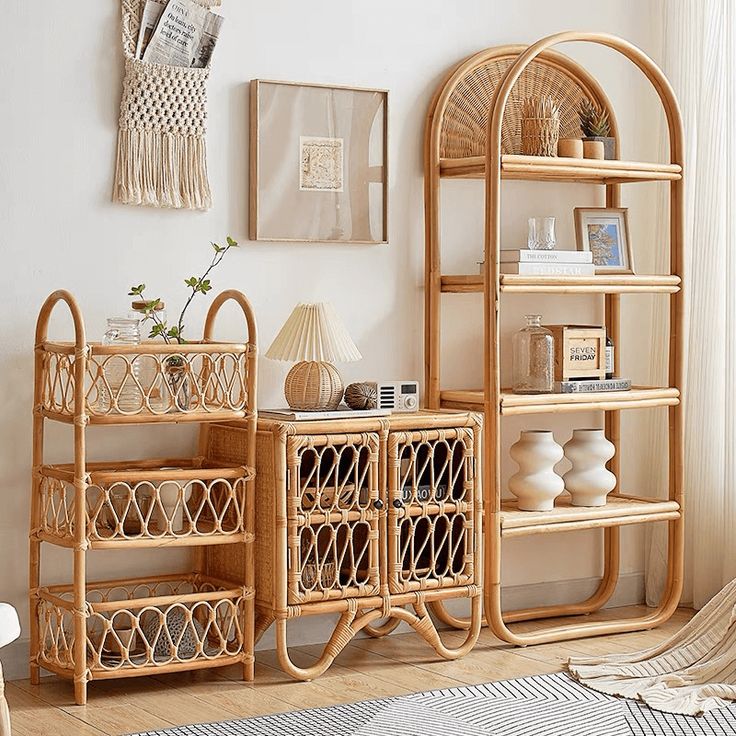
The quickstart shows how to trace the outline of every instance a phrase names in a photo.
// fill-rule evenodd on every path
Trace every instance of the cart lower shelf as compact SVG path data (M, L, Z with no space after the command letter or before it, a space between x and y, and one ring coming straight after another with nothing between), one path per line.
M597 507L580 507L572 505L570 495L565 493L556 500L553 511L519 511L515 500L504 500L501 506L501 533L504 538L526 535L618 526L679 519L681 515L679 504L671 500L659 500L626 495L609 495L605 506Z
M246 602L254 598L254 591L228 582L197 574L162 576L89 584L86 589L84 658L86 662L85 680L118 678L222 666L253 661L253 656L244 651ZM74 585L60 585L40 588L37 592L39 640L36 647L35 661L39 666L63 677L74 678L76 657L80 655L75 629Z

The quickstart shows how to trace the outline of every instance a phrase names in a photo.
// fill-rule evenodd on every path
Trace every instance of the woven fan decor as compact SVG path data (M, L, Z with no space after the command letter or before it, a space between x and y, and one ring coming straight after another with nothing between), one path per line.
M125 73L120 112L116 167L113 200L124 204L207 210L211 205L211 194L208 180L205 137L207 112L206 86L210 68L188 68L147 63L134 57L144 0L122 0L122 35L125 58ZM220 0L195 0L207 8L220 5Z

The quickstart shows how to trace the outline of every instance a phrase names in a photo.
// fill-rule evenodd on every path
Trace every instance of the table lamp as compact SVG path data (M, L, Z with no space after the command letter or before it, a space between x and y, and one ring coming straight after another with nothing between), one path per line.
M266 353L266 358L285 361L298 361L287 375L284 388L285 398L292 409L306 411L329 411L337 409L343 397L343 382L333 362L351 362L360 360L362 356L349 335L345 327L330 303L304 304L300 303L295 308Z

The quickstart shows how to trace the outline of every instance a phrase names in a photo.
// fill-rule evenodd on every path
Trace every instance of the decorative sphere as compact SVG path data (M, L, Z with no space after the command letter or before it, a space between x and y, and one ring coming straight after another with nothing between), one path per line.
M353 383L349 385L345 391L345 402L352 410L368 410L377 408L377 387L376 383L370 382L362 382L360 383Z
M297 364L292 368L287 376L284 389L287 402L292 409L307 411L332 411L338 408L343 396L343 385L338 370L331 364L326 362L310 361L304 361Z

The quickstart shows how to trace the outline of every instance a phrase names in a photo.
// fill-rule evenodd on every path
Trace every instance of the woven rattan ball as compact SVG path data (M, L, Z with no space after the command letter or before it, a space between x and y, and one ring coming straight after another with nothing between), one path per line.
M345 391L345 402L352 410L369 410L377 408L377 383L367 382L349 384Z
M310 361L303 361L295 365L288 374L285 383L285 397L290 407L296 410L313 411L331 411L337 409L343 397L343 385L338 370L331 364L326 362Z

